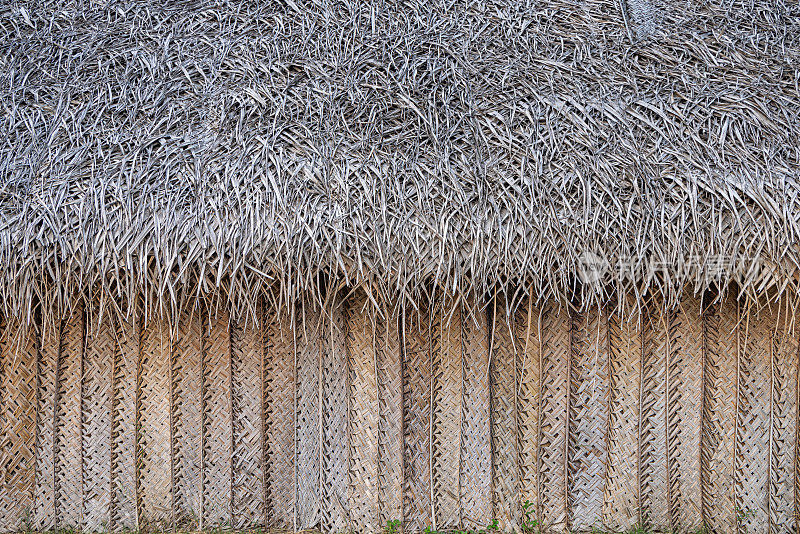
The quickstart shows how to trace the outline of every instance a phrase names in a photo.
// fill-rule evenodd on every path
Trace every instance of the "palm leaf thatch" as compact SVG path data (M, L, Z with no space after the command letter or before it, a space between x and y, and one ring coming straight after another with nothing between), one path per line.
M35 302L47 313L99 295L122 312L140 295L150 310L173 312L195 296L221 295L235 315L255 309L255 295L272 286L287 300L318 289L322 279L339 279L350 285L366 283L402 303L436 285L456 294L522 287L538 298L602 300L610 290L656 291L676 303L685 287L735 286L746 295L797 288L800 265L800 6L786 1L549 0L417 1L284 0L268 2L23 0L0 5L0 297L7 315L28 316ZM576 274L588 251L612 265L596 284L576 285Z

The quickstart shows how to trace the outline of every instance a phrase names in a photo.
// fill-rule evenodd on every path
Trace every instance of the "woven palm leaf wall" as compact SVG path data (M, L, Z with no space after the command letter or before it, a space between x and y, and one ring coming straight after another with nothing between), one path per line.
M621 317L615 305L579 313L555 302L509 304L501 295L484 301L446 299L401 310L378 306L361 290L330 298L326 308L301 302L292 313L263 305L259 323L232 321L222 309L198 310L179 319L176 329L142 317L126 322L79 307L54 329L4 322L0 360L0 531L69 527L98 530L269 526L297 530L315 527L331 532L379 530L388 520L401 519L407 531L483 528L496 518L503 530L520 530L524 508L548 531L626 530L636 525L689 531L705 525L717 532L797 532L800 507L800 452L798 444L798 339L786 301L756 311L729 298L717 303L686 295L676 310L647 305L634 317Z

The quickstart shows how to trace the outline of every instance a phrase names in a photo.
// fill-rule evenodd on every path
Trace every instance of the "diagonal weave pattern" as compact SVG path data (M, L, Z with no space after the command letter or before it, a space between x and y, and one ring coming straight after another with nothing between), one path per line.
M115 351L115 342L113 318L107 313L104 317L87 317L87 331L85 372L82 395L84 400L82 423L83 472L84 488L84 522L88 530L98 531L111 522L111 442L109 432L111 427L112 401L113 361Z
M641 459L640 447L647 442L640 442L639 419L641 412L642 340L642 323L627 321L617 313L612 313L609 318L610 385L609 402L609 432L607 440L607 469L605 485L602 523L611 529L625 531L640 523L642 480L640 475Z
M264 327L265 331L264 364L265 369L263 390L264 402L264 423L265 427L264 454L267 521L267 526L285 529L293 529L295 504L294 481L295 426L294 419L295 373L296 354L295 341L287 315L284 311L266 315Z
M431 336L428 310L414 311L409 308L403 312L402 329L404 348L403 398L404 418L404 463L403 514L404 526L413 532L421 531L427 526L432 524L433 517L432 502L431 437L432 403L431 347L430 342Z
M403 517L403 415L402 353L398 314L392 306L387 306L378 320L376 335L376 346L378 365L378 386L379 406L378 429L378 452L379 472L378 491L379 525L384 526L389 521L396 520Z
M83 500L81 419L83 407L81 394L84 363L84 317L82 309L76 309L66 320L59 353L57 396L57 411L55 417L56 445L56 474L54 488L56 494L55 505L56 527L77 527L83 525L82 510Z
M320 528L325 532L378 532L396 518L407 532L449 528L482 529L496 518L504 531L518 531L535 519L545 532L630 529L638 525L691 533L704 524L720 532L790 532L798 527L798 399L800 342L793 320L795 303L787 298L760 309L710 294L683 297L679 307L668 308L654 298L640 315L614 303L579 311L560 303L509 302L502 292L484 302L468 299L397 310L387 303L375 307L368 289L360 288L319 304L310 301L291 309L259 304L259 323L234 320L221 308L195 307L174 325L138 315L125 320L78 308L52 329L6 322L0 340L0 531L78 527L88 531L232 527Z
M669 314L657 306L651 306L643 316L641 328L642 344L641 352L639 398L639 455L637 468L639 480L642 524L652 527L669 528L669 495L667 460L667 417L666 412L667 390L667 356L671 346Z
M608 421L608 399L609 391L607 321L605 309L593 308L583 314L575 315L572 320L570 396L569 461L569 478L571 498L570 525L575 530L588 530L601 525L604 483L606 476L605 452Z
M769 490L771 410L771 378L773 333L776 319L769 309L757 310L751 307L744 310L738 335L740 344L739 369L737 391L737 409L734 493L735 497L734 507L738 532L747 532L759 529L768 530L769 521Z
M320 516L321 482L321 429L320 412L322 383L321 378L322 349L323 314L316 304L305 302L301 309L302 325L297 335L296 363L295 420L295 456L294 460L296 501L295 518L295 530L301 530L311 528L318 523Z
M51 530L55 524L55 469L54 442L55 438L54 425L55 420L57 369L60 344L61 327L59 323L55 328L42 333L40 350L38 355L37 372L38 389L37 396L37 414L36 463L35 489L33 515L33 528L40 530Z
M226 314L218 310L210 310L203 329L202 374L202 460L202 503L201 528L219 527L230 524L232 520L232 491L233 483L231 458L232 454L231 375L230 330Z
M522 360L516 356L523 348L516 342L513 322L510 321L505 298L497 296L492 300L491 341L492 426L493 472L493 508L501 528L516 531L520 529L519 518L521 513L520 488L519 442L517 436L520 403L517 384L520 371L518 364Z
M709 304L704 311L704 337L705 349L703 419L701 470L703 474L703 500L704 522L716 531L730 531L735 528L736 516L733 502L734 488L734 443L736 419L736 399L738 352L738 304L730 298L721 303Z
M173 497L174 522L182 528L189 529L198 528L201 508L201 420L202 406L201 402L202 366L202 320L197 309L183 317L179 326L179 333L172 353L171 372L172 377L171 392Z
M142 340L138 394L137 455L138 479L142 480L139 486L138 513L141 527L160 528L173 522L171 451L172 433L170 411L170 399L172 342L167 325L153 322L145 328Z
M38 344L36 332L15 328L13 324L7 324L0 341L0 407L2 414L0 418L0 472L2 476L2 494L0 498L0 522L16 530L26 530L30 521L29 515L34 504L35 458L35 442L37 422L36 403L37 385L36 381Z
M236 530L265 524L264 489L262 485L264 481L263 448L263 440L265 436L262 426L262 357L263 345L262 332L251 323L231 325L231 347L232 453L232 525Z
M367 298L363 291L358 290L348 303L347 346L349 377L349 426L348 430L350 455L349 462L349 508L352 528L357 532L371 532L378 523L378 424L379 410L376 344L374 318L364 313L367 303Z
M485 310L473 305L466 305L462 309L461 332L462 330L463 400L462 409L463 413L460 449L462 461L460 474L461 527L470 530L478 530L491 523L494 517L492 506L492 481L490 415L490 363L488 318Z
M323 487L321 525L328 531L336 532L347 531L350 524L349 509L349 476L351 447L349 440L350 435L349 428L350 371L347 347L348 326L347 321L348 314L346 307L337 300L323 329L324 340L322 358L323 386L323 444L322 465Z
M567 434L569 407L570 319L567 307L564 303L549 303L542 315L541 360L541 369L539 421L539 460L540 482L538 488L541 512L540 521L545 529L567 530L567 512L570 497L567 491Z
M798 529L800 518L792 500L785 497L795 492L795 463L797 456L797 427L798 409L795 389L798 377L798 338L793 332L792 321L796 319L789 314L788 302L782 301L777 304L777 321L772 336L771 359L771 383L770 394L771 410L769 484L769 522L770 532L785 532Z
M520 503L527 508L536 521L541 517L541 508L540 489L541 485L540 456L540 414L542 354L541 350L542 310L534 304L532 299L528 299L520 307L520 311L513 324L509 325L516 337L519 352L517 396L519 407L519 413L516 431L517 435L518 451L517 465L520 471Z
M135 321L122 321L114 325L114 364L112 383L113 396L112 400L111 445L111 476L112 484L111 513L111 527L117 530L134 529L139 526L136 503L138 484L136 465L136 412L137 378L140 370L138 366L141 342L141 325Z
M399 332L399 318L393 306L385 306L377 323L376 340L375 346L378 363L378 406L380 411L378 419L378 523L383 526L389 522L403 517L403 357Z
M448 305L440 305L435 311L430 325L431 335L432 382L431 461L432 467L434 527L441 530L457 528L461 522L461 510L460 501L461 483L460 468L462 461L462 442L464 389L462 343L462 315L460 305L453 310L452 303Z

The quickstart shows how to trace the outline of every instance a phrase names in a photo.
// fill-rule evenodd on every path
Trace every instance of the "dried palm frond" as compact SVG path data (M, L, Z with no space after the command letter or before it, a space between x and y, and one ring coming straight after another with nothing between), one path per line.
M403 300L423 293L430 278L449 290L478 294L520 282L538 298L573 299L576 278L590 253L611 265L598 282L577 287L586 305L602 303L608 287L629 287L639 296L656 289L676 305L687 282L699 290L736 283L745 295L797 286L800 269L800 95L800 7L783 1L685 3L672 0L506 1L317 2L310 0L262 3L223 1L74 3L68 0L25 0L0 6L0 139L0 300L7 315L27 317L38 302L47 320L90 293L127 318L141 294L147 314L175 315L192 297L219 294L234 315L255 315L260 292L275 285L286 298L319 291L321 273Z

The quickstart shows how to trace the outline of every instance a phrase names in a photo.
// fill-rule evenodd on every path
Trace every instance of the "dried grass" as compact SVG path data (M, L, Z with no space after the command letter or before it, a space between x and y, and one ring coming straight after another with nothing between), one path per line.
M254 313L257 296L273 287L285 302L305 293L320 295L326 279L370 286L376 298L399 294L398 305L437 286L452 293L486 293L518 286L538 297L595 303L621 287L642 295L656 290L675 304L685 287L735 286L748 296L797 289L800 266L800 119L800 7L784 0L682 2L661 0L513 1L273 1L93 2L54 0L5 2L0 7L0 296L4 314L29 317L36 302L47 317L86 298L124 315L140 296L150 312L171 315L200 297L214 295L235 315ZM599 284L577 285L575 272L586 250L629 264L629 276L611 270Z

